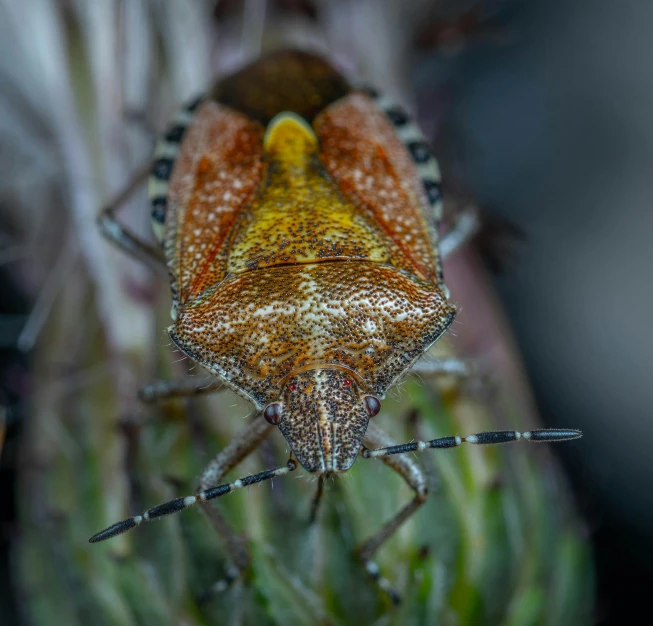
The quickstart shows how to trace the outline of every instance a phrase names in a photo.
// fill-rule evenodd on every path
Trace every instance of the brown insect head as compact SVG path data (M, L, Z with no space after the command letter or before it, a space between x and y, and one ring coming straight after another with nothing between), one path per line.
M323 367L300 372L287 380L280 400L267 406L263 413L266 420L278 426L301 465L308 471L322 473L343 472L349 469L356 459L366 432L369 418L380 411L380 403L378 399L365 393L351 374L341 368Z

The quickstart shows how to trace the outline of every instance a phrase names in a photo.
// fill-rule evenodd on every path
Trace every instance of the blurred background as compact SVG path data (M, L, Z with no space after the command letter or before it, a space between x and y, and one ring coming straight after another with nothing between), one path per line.
M543 420L551 426L574 425L584 431L583 445L573 450L573 456L558 448L576 490L577 500L590 527L598 568L598 623L629 624L644 612L648 592L653 586L653 490L647 488L653 476L653 460L648 443L653 433L653 395L651 391L653 342L653 245L653 127L649 113L653 104L652 40L653 4L643 1L522 2L502 23L506 46L473 45L451 62L450 71L454 71L451 106L440 129L458 156L459 172L481 203L521 228L527 237L516 262L497 283L524 355ZM415 79L427 82L430 62L425 62Z
M9 591L9 549L15 520L16 460L30 383L29 359L58 288L74 263L72 256L47 247L62 226L48 207L60 203L65 187L74 186L73 206L99 202L120 187L151 147L151 128L160 129L173 105L200 91L213 77L257 56L265 32L331 51L340 65L370 78L416 113L437 149L451 195L476 202L504 232L506 221L524 234L494 279L514 328L545 425L583 429L582 445L558 448L594 549L597 571L596 624L628 624L646 607L653 582L652 410L653 300L653 124L652 3L642 0L564 0L433 2L354 1L108 2L84 10L83 3L35 0L27 10L18 0L0 0L0 418L6 439L1 465L0 541L4 541L2 590ZM61 74L60 32L74 21L87 21L89 56L71 56L76 63L89 65L108 96L103 106L111 108L115 76L127 74L125 106L98 132L99 149L122 157L99 164L86 162L66 106L77 74ZM138 41L138 19L156 21L146 45L132 52L129 64L115 62L122 52L103 23L131 25L130 42ZM142 70L156 50L171 51L169 85L155 78L143 85ZM125 347L139 328L116 325L111 331ZM90 271L103 281L102 258L90 256ZM97 189L97 168L102 168L107 186ZM46 264L30 265L35 249ZM151 102L154 82L162 100ZM80 218L82 234L94 227ZM178 40L170 49L157 38ZM145 221L131 217L137 228Z

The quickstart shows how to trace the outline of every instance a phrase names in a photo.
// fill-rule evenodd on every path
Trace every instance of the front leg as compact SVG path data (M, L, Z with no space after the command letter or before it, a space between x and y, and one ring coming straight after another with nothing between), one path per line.
M414 499L404 507L375 533L358 547L357 553L368 573L381 590L389 596L394 604L399 604L400 596L393 588L388 580L380 575L379 566L371 559L379 549L397 530L403 523L413 515L426 500L428 494L427 479L423 471L411 457L405 456L381 456L381 460L402 477L415 493ZM374 448L391 445L391 438L383 431L374 424L370 422L364 442Z
M115 523L91 537L89 543L96 543L107 540L131 530L145 523L182 511L198 503L204 509L220 536L225 539L227 550L234 564L228 569L226 578L214 585L205 597L227 589L229 585L240 578L249 565L249 557L243 540L211 505L210 501L242 488L284 475L296 469L297 464L292 458L283 466L241 478L229 483L218 485L214 484L230 470L252 453L270 433L272 427L259 415L242 433L232 440L228 446L209 464L203 473L199 487L195 494L177 498L150 508L139 514Z

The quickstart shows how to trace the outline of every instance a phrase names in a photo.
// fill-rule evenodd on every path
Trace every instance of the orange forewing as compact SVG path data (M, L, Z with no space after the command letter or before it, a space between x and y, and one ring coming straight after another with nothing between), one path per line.
M168 193L169 211L166 219L167 229L166 255L171 277L173 294L177 303L182 304L198 296L208 287L220 281L225 274L225 245L240 211L247 206L260 183L263 175L262 144L263 127L246 116L222 105L210 101L201 104L191 125L185 134L170 182Z
M314 123L314 128L320 140L322 163L337 182L341 191L362 207L383 230L393 242L400 258L395 260L397 266L410 271L422 279L433 283L437 282L435 251L432 228L426 216L426 199L413 161L387 118L366 94L354 92L331 105L318 115Z

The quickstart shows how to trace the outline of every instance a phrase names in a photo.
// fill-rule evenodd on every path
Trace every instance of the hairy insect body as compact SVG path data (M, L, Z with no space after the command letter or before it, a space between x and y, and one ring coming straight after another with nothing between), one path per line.
M441 216L438 167L420 132L403 111L370 91L354 89L328 64L312 54L286 50L263 58L220 82L207 96L183 110L158 144L149 183L153 229L161 247L170 278L173 323L167 331L179 349L253 403L260 414L207 465L195 494L176 498L107 527L89 540L101 542L148 522L199 504L224 536L235 570L213 587L221 592L246 571L248 560L235 533L209 502L236 490L285 475L298 467L293 457L283 465L219 485L226 473L254 451L277 425L302 467L320 475L310 514L314 521L327 475L348 470L358 457L377 458L398 473L414 492L414 498L357 548L357 553L374 583L396 603L399 597L371 559L377 551L426 500L427 478L407 453L469 444L563 441L582 436L575 430L494 431L394 445L390 437L369 420L379 413L385 394L450 326L455 314L442 275L437 231ZM112 215L127 191L98 219L104 234L124 250L149 263L160 264L162 253L126 230ZM144 391L143 398L183 396L220 389L221 383L189 389L186 381L161 381ZM462 222L447 235L449 252L468 237L473 228ZM450 358L435 373L468 372L464 363Z
M325 107L309 111L299 103L290 111L280 96L278 106L256 116L232 93L240 88L234 77L229 97L206 100L198 104L188 128L180 136L180 149L173 165L167 170L166 209L159 230L171 276L176 318L168 333L179 348L254 403L259 410L274 402L281 407L278 426L307 471L344 471L355 461L370 418L363 398L383 395L451 324L455 310L444 294L437 252L437 237L426 194L412 155L396 133L391 120L365 92L341 87L332 103L325 93L341 78L320 59L304 55L304 73L323 77L315 88ZM160 195L160 177L155 167L153 189ZM172 151L162 145L157 153L162 156Z

